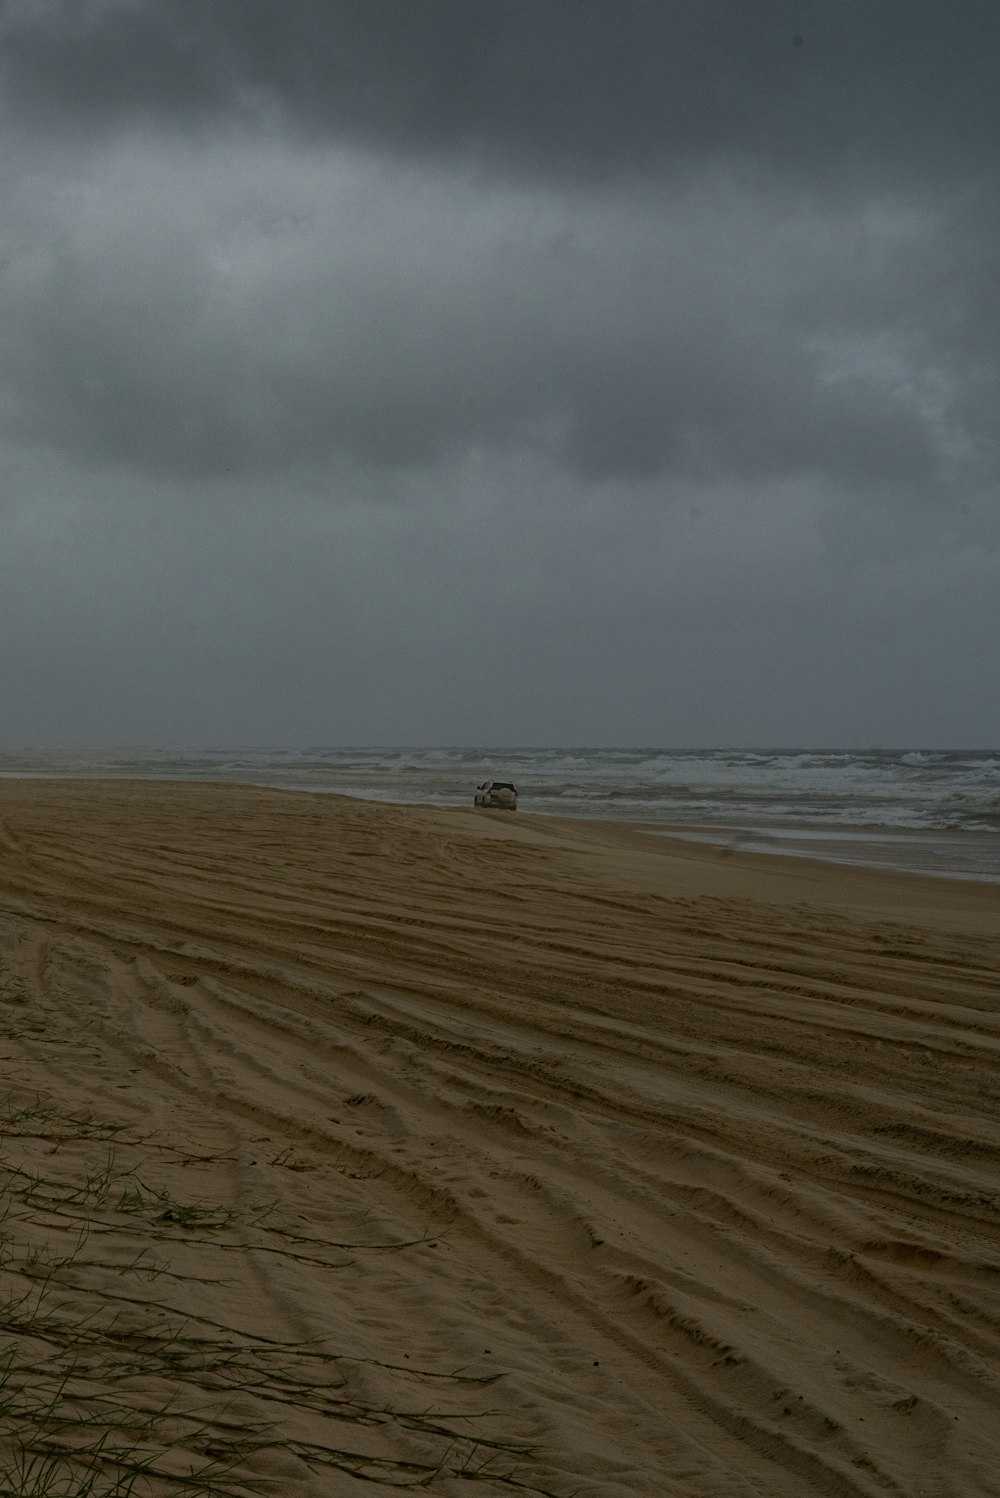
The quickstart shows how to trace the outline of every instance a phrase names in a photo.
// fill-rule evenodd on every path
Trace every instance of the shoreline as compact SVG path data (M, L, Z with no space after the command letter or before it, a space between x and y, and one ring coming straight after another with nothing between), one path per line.
M1000 884L1000 834L958 829L925 830L887 826L823 826L803 820L755 824L728 820L692 823L606 816L591 811L576 813L558 809L534 810L529 803L518 808L520 818L623 827L670 840L719 847L727 852L812 861L841 868L878 869L899 874L990 886ZM59 775L44 771L0 772L0 783L32 782L165 785L234 786L306 796L341 798L370 805L445 811L469 810L466 802L444 803L438 800L393 799L387 794L369 794L359 791L214 777L97 775L89 773ZM942 856L951 858L953 867L941 867Z
M91 809L96 815L116 801L115 791L123 792L126 804L141 797L142 791L177 799L183 809L186 791L206 800L248 797L264 809L270 797L337 815L356 807L359 816L398 815L412 823L415 836L429 828L438 834L444 821L458 828L479 827L488 843L507 841L540 849L562 845L578 854L599 856L599 868L614 868L615 877L649 893L678 884L693 898L736 898L754 901L808 903L857 913L884 913L905 921L912 916L995 933L998 927L998 891L991 880L956 879L917 869L897 869L872 862L850 864L808 853L783 853L710 838L692 839L686 826L665 830L660 824L534 812L514 814L433 803L397 802L342 793L217 780L30 776L0 780L0 844L2 848L4 794L8 787L51 787L57 800L65 793L72 803L75 791L86 804L90 788L111 794L108 801L98 796Z
M851 827L825 828L808 824L669 824L644 822L644 830L650 834L777 857L804 858L851 868L874 868L926 877L986 884L1000 884L1000 835L957 830L925 831L879 827ZM941 858L950 858L964 867L941 867Z

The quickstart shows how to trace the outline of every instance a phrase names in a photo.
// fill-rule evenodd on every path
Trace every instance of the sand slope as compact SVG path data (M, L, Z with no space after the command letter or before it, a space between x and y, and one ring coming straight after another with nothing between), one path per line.
M1000 1494L1000 894L997 890L686 848L624 828L456 810L409 809L228 786L0 782L0 1178L5 1209L0 1266L0 1464L73 1446L107 1472L142 1462L229 1493L371 1494L373 1479L446 1493L739 1496Z

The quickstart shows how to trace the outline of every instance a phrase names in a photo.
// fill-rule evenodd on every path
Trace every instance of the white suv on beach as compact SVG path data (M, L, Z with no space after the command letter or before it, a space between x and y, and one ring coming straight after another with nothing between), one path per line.
M487 780L476 788L474 803L476 807L517 811L517 789L512 783Z

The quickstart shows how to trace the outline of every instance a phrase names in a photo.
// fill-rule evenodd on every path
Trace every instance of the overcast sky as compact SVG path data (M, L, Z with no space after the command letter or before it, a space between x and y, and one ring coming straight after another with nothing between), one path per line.
M1000 732L1000 4L980 0L0 0L0 747L140 744L534 744L998 746Z

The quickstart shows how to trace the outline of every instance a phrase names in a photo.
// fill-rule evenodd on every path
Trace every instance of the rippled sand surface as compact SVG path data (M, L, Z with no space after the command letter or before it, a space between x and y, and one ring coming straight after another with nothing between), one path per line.
M716 1498L1000 1494L1000 896L998 890L684 846L611 825L385 805L220 785L14 781L0 783L0 1472L36 1471L152 1474L150 1492L370 1496L375 1481L444 1494Z

